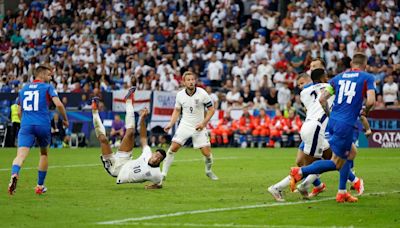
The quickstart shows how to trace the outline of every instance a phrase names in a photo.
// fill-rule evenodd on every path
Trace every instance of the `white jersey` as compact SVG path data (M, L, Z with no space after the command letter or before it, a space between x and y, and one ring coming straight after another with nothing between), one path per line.
M191 96L188 95L185 88L177 93L175 107L177 108L181 108L182 117L180 123L191 127L195 127L195 126L203 121L205 116L205 108L213 106L211 98L205 90L196 86L195 93Z
M118 175L117 180L117 184L128 183L139 183L147 181L157 184L161 183L162 179L161 171L159 167L151 167L148 162L152 155L151 149L149 146L145 146L140 157L134 160L128 161L121 169Z
M329 84L325 83L317 83L319 84L314 84L304 88L300 94L300 97L301 101L304 105L307 111L306 116L306 120L315 120L319 121L324 115L325 117L325 112L322 107L319 101L320 97L322 93ZM334 97L332 97L328 100L328 104L330 108L331 107L333 103Z

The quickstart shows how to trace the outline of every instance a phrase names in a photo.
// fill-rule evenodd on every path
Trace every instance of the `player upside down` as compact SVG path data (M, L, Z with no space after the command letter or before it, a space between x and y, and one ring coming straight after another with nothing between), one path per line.
M131 88L125 98L126 102L126 116L125 121L126 133L117 152L113 154L108 138L107 140L105 129L101 121L97 108L98 99L93 97L92 104L93 122L96 135L101 145L101 152L102 150L101 160L106 171L112 176L117 178L116 184L131 183L141 183L147 181L154 183L146 186L146 189L155 189L162 188L162 177L160 169L160 164L166 156L164 149L157 149L156 153L152 153L151 148L148 146L147 139L146 118L148 114L147 108L141 111L139 123L140 123L140 142L142 149L142 153L140 157L132 161L132 150L134 146L135 120L133 104L132 105L135 88Z

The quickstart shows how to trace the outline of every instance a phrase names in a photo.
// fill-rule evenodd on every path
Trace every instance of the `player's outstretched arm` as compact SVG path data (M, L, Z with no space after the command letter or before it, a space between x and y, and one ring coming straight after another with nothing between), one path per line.
M147 132L146 123L146 119L148 114L148 110L146 108L142 110L140 114L140 142L142 147L146 146L148 145Z
M370 111L374 106L376 101L375 96L375 90L371 89L367 91L367 96L365 112L365 113L367 117Z
M320 103L327 116L331 115L330 114L330 109L328 104L328 100L332 95L333 88L331 86L329 90L328 88L330 87L327 87L326 90L323 91L319 100Z
M66 114L65 108L64 106L58 97L53 97L52 100L60 114L62 115L63 119L63 123L65 127L69 127L69 123L68 118Z
M164 130L167 134L168 132L176 122L177 121L179 117L181 112L181 108L179 107L175 107L171 117L171 120L170 121L164 129Z
M365 134L368 138L372 133L369 123L367 119L364 115L361 115L360 118L360 120L362 124L365 131Z

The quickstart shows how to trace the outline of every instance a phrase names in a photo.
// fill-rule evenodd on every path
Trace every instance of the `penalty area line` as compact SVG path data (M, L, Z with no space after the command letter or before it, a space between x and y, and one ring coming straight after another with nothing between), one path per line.
M323 199L302 201L290 202L278 202L266 204L261 204L241 206L235 207L217 208L213 208L201 210L184 211L164 214L144 216L142 217L135 217L117 220L105 221L95 223L101 225L106 225L129 224L129 222L145 221L164 218L175 217L186 215L204 214L208 213L217 212L221 212L239 210L262 208L275 207L296 205L307 204L322 202L336 199L334 197L328 197ZM394 191L390 192L383 192L367 193L362 195L362 197L378 195L384 195L391 194L400 193L400 191Z
M102 164L101 163L98 163L94 164L83 164L65 165L61 165L49 166L49 169L58 168L76 168L85 167L102 166ZM202 161L205 159L184 159L182 160L175 160L175 162L180 163ZM246 158L234 157L222 157L220 158L214 158L214 160L231 160L244 159ZM36 167L22 167L23 170L32 170L32 169L36 170L38 168ZM12 171L11 170L10 168L2 168L1 170L0 168L0 172L8 171Z

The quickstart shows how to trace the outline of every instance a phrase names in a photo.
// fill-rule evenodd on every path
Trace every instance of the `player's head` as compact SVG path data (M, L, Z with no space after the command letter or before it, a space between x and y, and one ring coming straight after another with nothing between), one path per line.
M297 85L300 89L304 89L302 88L307 84L311 83L312 81L311 77L306 73L301 73L303 74L298 75L297 80Z
M155 153L154 152L148 162L148 164L154 167L158 167L163 160L165 159L166 155L166 154L165 150L158 148L160 149L157 149Z
M182 77L185 88L189 89L190 90L194 90L195 88L196 82L196 78L194 74L195 73L189 72L191 71L186 71L183 75Z
M52 74L52 70L49 66L43 65L39 65L35 70L35 79L37 80L41 80L47 82L51 81Z
M356 53L355 53L351 62L351 67L354 68L359 68L363 70L366 67L368 58L367 57L364 53L358 52Z
M325 69L325 67L326 65L324 60L320 58L316 58L315 60L314 58L310 64L310 70L312 71L316 69Z
M318 68L311 71L311 78L313 82L318 83L326 83L328 80L327 74L326 74L324 69Z

